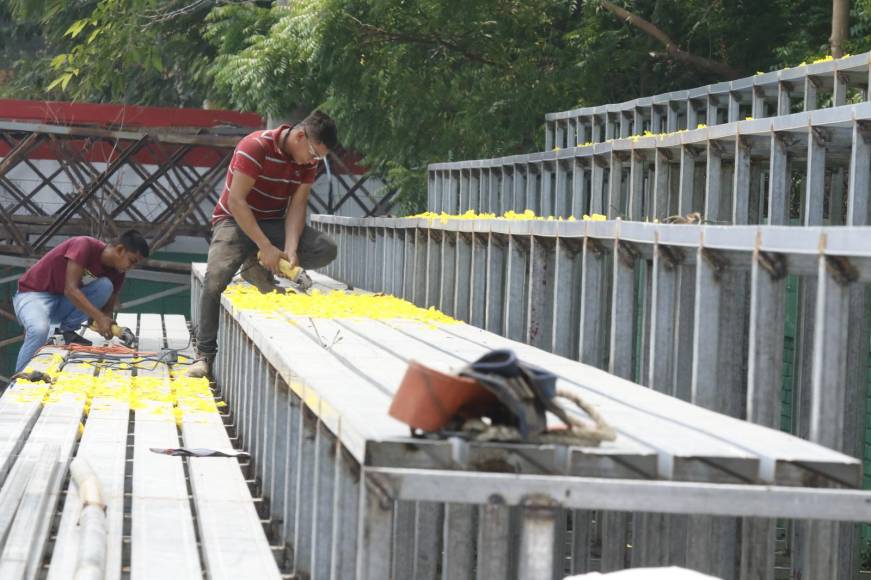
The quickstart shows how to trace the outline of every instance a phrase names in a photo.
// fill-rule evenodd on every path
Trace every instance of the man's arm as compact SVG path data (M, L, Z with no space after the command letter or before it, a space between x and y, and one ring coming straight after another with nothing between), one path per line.
M86 314L94 321L96 331L106 338L111 338L111 333L112 319L92 304L82 292L79 287L84 271L83 266L68 258L65 276L64 296L78 309Z
M102 312L108 316L112 317L118 298L118 293L116 292L111 295L111 296L107 302L102 309Z
M288 209L285 220L285 252L292 267L298 264L297 252L299 240L305 226L305 219L307 210L308 198L311 187L311 184L301 184L290 199Z
M261 255L260 259L264 266L275 274L280 274L278 266L280 257L287 257L281 251L273 245L259 226L256 219L247 202L247 197L256 180L253 178L238 171L234 173L232 183L230 188L228 201L230 213L243 231L257 246Z

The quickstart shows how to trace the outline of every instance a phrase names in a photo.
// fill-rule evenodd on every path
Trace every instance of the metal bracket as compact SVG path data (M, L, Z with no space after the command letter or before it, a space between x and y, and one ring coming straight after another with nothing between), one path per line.
M857 268L851 263L847 257L841 256L827 256L825 258L827 271L831 274L833 279L840 285L845 286L858 280L859 276Z
M725 151L724 147L717 141L711 140L709 143L709 147L713 154L717 156L722 156Z
M817 127L811 127L810 132L817 145L824 148L830 143L831 139L830 133L825 128Z
M606 249L603 243L598 240L598 239L590 237L585 237L584 240L586 245L595 255L600 256L604 256Z
M365 483L367 490L373 494L377 499L380 507L385 510L390 509L395 498L395 494L392 489L387 478L377 473L367 473L365 476Z
M632 269L635 267L635 261L642 255L638 249L633 243L617 240L615 245L617 250L618 257L621 263L626 267Z
M701 252L702 257L709 263L714 271L714 276L715 280L719 280L724 272L730 267L730 260L720 251L712 250L702 247Z
M770 276L774 281L778 281L786 277L787 273L787 263L784 255L775 253L759 251L757 255L759 266L763 268Z
M657 252L663 259L663 261L667 269L672 270L676 268L685 261L686 257L684 250L678 247L657 244Z

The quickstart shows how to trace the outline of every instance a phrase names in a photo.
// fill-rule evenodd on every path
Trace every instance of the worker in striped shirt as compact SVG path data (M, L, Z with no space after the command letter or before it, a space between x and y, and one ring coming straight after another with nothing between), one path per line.
M200 304L197 339L198 359L190 370L190 376L210 376L212 363L217 353L217 338L220 296L241 265L243 278L255 285L262 293L275 289L273 274L279 274L279 259L284 258L293 266L298 265L304 268L320 268L331 262L336 257L336 245L332 239L305 224L309 191L315 179L319 163L338 142L334 120L317 110L297 124L253 132L242 139L237 146L228 169L224 188L212 215L212 236L209 249L207 270ZM263 267L257 262L258 251Z

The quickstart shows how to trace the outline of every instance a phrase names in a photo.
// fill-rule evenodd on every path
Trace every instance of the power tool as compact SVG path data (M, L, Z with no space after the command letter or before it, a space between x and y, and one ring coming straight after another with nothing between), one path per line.
M116 323L112 323L111 332L113 336L118 338L120 342L129 348L133 347L137 340L137 338L130 329L126 327L122 327ZM95 325L91 324L89 328L96 332L97 330Z
M313 284L312 280L301 266L295 266L291 267L290 263L283 258L279 260L279 268L281 275L292 283L296 289L306 294ZM258 252L258 260L262 264L260 252Z

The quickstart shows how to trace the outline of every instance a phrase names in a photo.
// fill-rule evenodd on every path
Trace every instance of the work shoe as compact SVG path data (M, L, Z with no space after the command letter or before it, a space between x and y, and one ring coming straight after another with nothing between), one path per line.
M240 274L243 280L256 287L260 292L265 294L274 291L283 292L283 289L278 284L274 275L261 265L257 259L256 255L252 255L242 264Z
M87 346L91 346L93 342L85 338L74 331L70 330L66 330L62 332L63 339L65 344L77 344Z
M198 378L206 377L207 378L212 379L212 364L214 357L205 356L200 353L199 352L197 360L190 365L187 372L187 377Z

